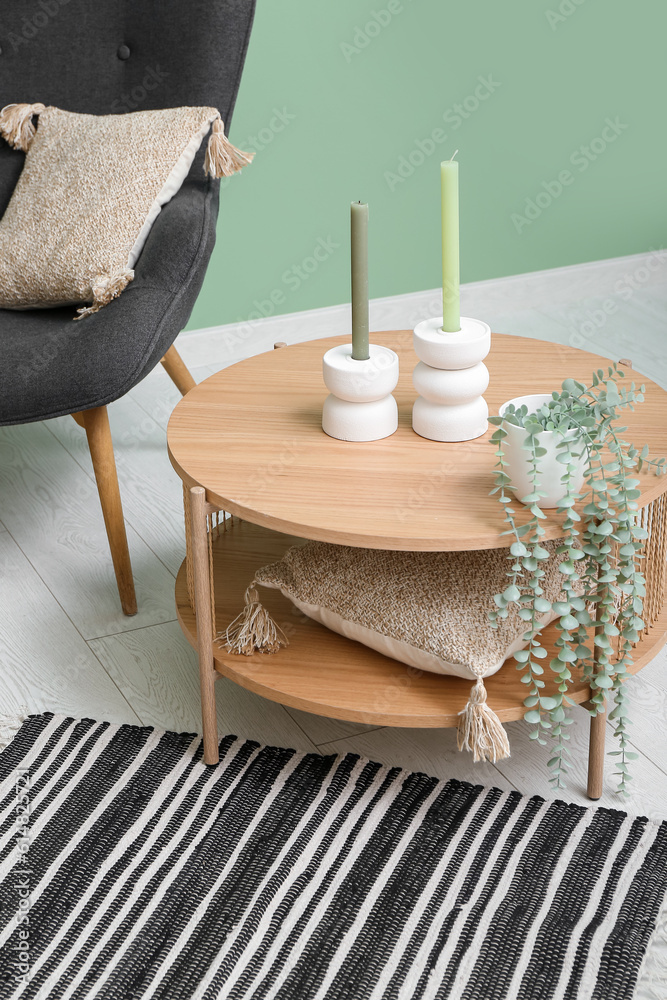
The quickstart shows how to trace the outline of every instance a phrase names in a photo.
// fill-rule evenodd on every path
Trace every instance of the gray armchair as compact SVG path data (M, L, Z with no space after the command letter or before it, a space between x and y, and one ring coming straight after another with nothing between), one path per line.
M182 393L195 384L172 344L187 321L201 287L215 240L219 183L203 174L204 143L180 192L160 213L136 266L135 279L120 297L99 312L73 323L74 307L21 311L0 310L0 425L24 423L70 414L86 429L123 612L134 615L137 607L106 406L126 393L161 361ZM114 114L146 109L191 105L216 106L228 130L240 80L254 14L254 0L45 0L4 0L0 28L0 107L13 102L40 102L83 113ZM6 209L25 157L0 141L0 216Z

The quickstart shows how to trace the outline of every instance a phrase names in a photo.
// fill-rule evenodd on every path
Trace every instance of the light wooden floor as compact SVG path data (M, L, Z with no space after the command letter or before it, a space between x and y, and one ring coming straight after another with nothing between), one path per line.
M200 729L196 661L174 618L173 579L183 557L181 486L168 461L165 444L168 415L180 396L160 367L127 397L109 407L140 609L133 619L121 615L84 433L70 417L0 430L0 715L26 708L190 731ZM494 330L566 342L583 329L587 348L611 357L632 356L635 366L667 386L665 260L644 282L635 277L639 265L632 261L498 283L472 286L464 293L465 311L490 321ZM416 770L545 795L550 793L546 769L547 752L529 742L523 722L509 725L513 756L497 766L472 764L470 756L457 753L453 731L379 729L325 719L278 706L222 680L217 685L219 732L232 732L265 742L325 753L351 751ZM667 656L661 654L632 683L633 743L640 756L634 765L634 793L629 805L614 793L611 760L603 804L667 818ZM317 314L259 325L256 336L233 347L215 330L182 335L177 344L198 381L235 358L268 348L274 339L294 341L332 332L317 326ZM587 716L577 708L573 736L573 766L567 798L584 803ZM394 306L386 300L374 310L382 328L407 326L405 298ZM630 276L638 286L628 300L621 292ZM599 327L589 318L601 309L606 317ZM618 309L604 307L610 295Z

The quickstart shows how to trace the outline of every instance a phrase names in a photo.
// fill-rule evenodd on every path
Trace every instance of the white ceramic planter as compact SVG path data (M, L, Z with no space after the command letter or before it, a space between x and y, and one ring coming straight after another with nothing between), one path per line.
M539 479L539 489L547 495L539 501L538 507L546 509L554 508L567 492L565 484L561 481L565 470L563 464L556 460L559 453L558 442L562 437L554 431L543 431L538 436L539 445L546 450L546 454L538 459ZM508 466L507 473L510 477L514 494L519 500L533 491L533 485L530 473L531 463L530 454L523 446L527 437L526 430L506 422L502 425L507 432L503 445ZM500 407L499 413L502 417L511 403L517 408L525 404L532 413L543 403L551 399L551 394L533 394L514 398L508 401ZM577 472L573 479L572 485L576 491L580 490L584 482L586 463L585 454L578 461ZM576 429L566 433L569 439L576 440L578 433Z
M399 363L397 354L388 348L378 345L369 345L369 359L360 362L351 357L352 345L348 344L329 349L323 358L323 377L330 394L324 402L322 417L322 429L330 436L341 440L358 442L376 440L390 436L398 429L398 409L395 399L391 394L398 381Z
M489 373L483 361L490 349L490 327L482 321L461 316L461 330L455 333L442 332L442 317L436 317L419 323L414 331L413 344L420 361L413 371L413 384L419 395L413 407L412 420L413 430L422 437L445 442L457 442L474 439L484 434L488 427L488 408L483 394L489 383Z
M442 317L436 317L421 322L414 328L413 341L414 350L421 361L433 368L452 370L469 368L484 360L490 351L491 335L490 327L483 321L461 316L461 330L452 334L442 331Z

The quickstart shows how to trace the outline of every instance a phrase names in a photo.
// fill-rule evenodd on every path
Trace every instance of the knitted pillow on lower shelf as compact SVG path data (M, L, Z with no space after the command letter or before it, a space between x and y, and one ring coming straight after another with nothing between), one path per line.
M27 153L23 169L0 224L0 307L13 309L40 308L88 302L90 306L79 309L79 319L99 310L122 292L134 276L134 266L160 209L178 192L207 133L211 132L204 169L214 177L229 175L251 161L253 155L241 153L227 141L218 110L211 107L182 107L103 116L74 113L40 104L10 104L0 110L0 134L12 147Z
M526 628L515 607L494 629L487 616L494 607L494 595L508 587L507 549L452 552L417 553L357 548L312 541L291 547L279 562L260 568L246 594L246 608L229 627L223 637L229 651L241 653L274 652L287 642L261 605L255 585L277 589L310 618L347 637L418 669L477 680L460 724L460 745L474 750L476 759L501 759L509 753L508 739L496 716L488 709L482 678L497 672L505 660L526 645L523 638ZM558 567L563 559L554 552L560 542L546 542L552 556L542 564L544 596L551 602L560 599L562 580ZM488 739L470 733L479 723L484 717ZM539 622L544 626L556 616L547 614Z

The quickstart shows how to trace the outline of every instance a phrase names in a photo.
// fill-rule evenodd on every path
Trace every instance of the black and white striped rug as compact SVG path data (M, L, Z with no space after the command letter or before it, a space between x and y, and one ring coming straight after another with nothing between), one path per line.
M667 824L453 781L446 782L373 763L354 755L321 757L228 737L222 740L220 766L203 766L199 737L48 715L30 717L0 754L0 998L179 1000L225 998L232 1000L547 1000L667 1000L667 955L664 901L667 888Z

